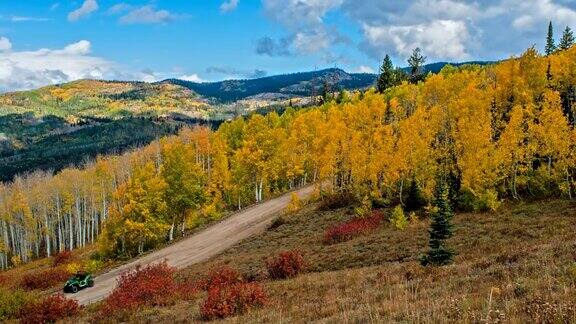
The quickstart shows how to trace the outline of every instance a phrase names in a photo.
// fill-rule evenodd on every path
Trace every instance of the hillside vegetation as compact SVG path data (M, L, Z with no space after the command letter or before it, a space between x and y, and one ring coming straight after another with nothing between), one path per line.
M38 175L18 179L13 183L2 186L0 233L5 233L0 263L4 267L99 241L100 257L131 257L152 248L199 224L218 219L222 210L239 208L308 182L330 183L330 190L349 193L357 203L356 214L368 214L372 206L401 206L417 209L431 201L438 179L450 183L450 200L460 210L496 210L503 199L528 199L548 197L573 198L576 160L573 93L576 82L576 48L542 58L531 48L521 57L483 68L478 66L449 67L417 84L404 83L380 95L372 92L357 93L339 98L340 104L328 100L322 107L287 111L283 114L258 115L225 123L215 133L202 127L183 131L180 135L166 138L126 155L101 159L84 170L68 169L56 176Z
M459 213L453 219L455 235L449 242L457 254L454 264L444 267L422 267L417 259L425 252L428 222L421 211L401 231L388 221L393 213L391 209L378 209L371 214L382 218L378 226L335 243L327 242L325 238L332 228L358 220L353 207L331 209L324 200L281 215L266 232L242 242L213 259L176 272L162 266L125 276L124 289L118 289L104 302L59 316L72 316L68 321L81 322L185 322L205 320L216 314L228 314L227 322L327 321L332 322L401 322L417 320L421 322L526 322L563 323L576 321L576 264L573 234L576 229L576 205L566 200L550 200L527 203L507 203L496 212L478 213ZM87 258L86 250L68 259L61 258L45 259L0 275L0 301L6 288L12 290L12 305L5 301L0 304L0 319L18 317L20 309L31 310L32 298L43 300L49 289L23 290L24 279L72 267L82 258ZM245 308L228 313L225 308L219 308L209 287L214 291L232 291L236 287L261 291L253 303L244 300ZM287 255L301 255L302 267L288 267L296 271L284 279L275 279L271 261L281 254ZM52 306L47 314L59 315L57 307ZM52 285L62 284L56 280Z
M119 82L92 80L81 80L60 85L44 87L37 90L9 93L0 96L0 115L17 114L31 112L38 116L54 116L74 119L84 117L119 117L130 115L146 114L159 115L170 112L189 113L191 117L205 117L210 106L199 98L195 93L185 88L170 84L152 84L141 82Z
M544 322L548 323L569 322L576 320L575 288L576 278L575 246L571 234L576 228L576 209L573 203L553 200L544 202L506 205L496 213L462 213L453 218L456 236L449 241L458 254L453 265L441 268L420 267L418 257L425 252L428 222L418 219L411 221L404 231L396 229L386 221L376 229L340 243L328 244L324 243L324 235L333 226L355 218L353 209L319 210L317 204L306 207L301 211L282 217L282 222L261 235L247 240L208 262L196 265L182 271L177 276L183 281L201 280L210 270L226 266L236 269L243 275L262 284L269 301L264 307L230 318L229 322L325 321L330 322L422 322L426 323L449 322ZM146 307L128 317L135 322L147 319L155 321L188 321L202 318L203 295L199 293L193 301L181 301L167 307ZM269 279L265 262L283 251L297 251L303 255L305 267L302 275L284 280ZM384 210L385 219L391 216L392 210Z

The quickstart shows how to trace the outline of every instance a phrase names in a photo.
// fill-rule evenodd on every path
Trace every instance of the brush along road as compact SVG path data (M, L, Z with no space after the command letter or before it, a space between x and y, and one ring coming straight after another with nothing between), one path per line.
M282 211L289 204L291 197L291 192L277 198L252 206L233 215L228 218L174 244L136 259L119 267L113 269L96 277L94 287L82 290L75 294L67 296L76 300L81 304L85 305L99 301L105 298L116 286L118 277L126 271L133 269L138 265L144 266L166 260L169 265L179 269L204 261L218 254L237 243L253 235L264 231L269 225L277 214ZM310 197L315 187L311 185L295 191L302 200Z

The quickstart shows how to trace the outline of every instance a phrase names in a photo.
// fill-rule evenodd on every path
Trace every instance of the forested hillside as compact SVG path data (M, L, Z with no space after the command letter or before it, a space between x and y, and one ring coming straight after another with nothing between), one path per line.
M223 210L240 208L297 186L313 182L320 184L331 183L323 189L349 193L359 202L356 212L360 215L369 211L372 205L425 204L431 200L438 178L450 184L450 200L461 210L496 209L502 199L529 199L545 197L574 198L576 167L576 131L574 127L576 82L576 47L548 56L541 56L532 48L520 57L489 66L446 67L438 74L416 84L405 83L389 89L384 94L355 92L339 98L340 103L328 100L323 106L296 110L290 109L280 116L274 113L226 122L216 132L205 128L184 129L178 136L164 138L136 151L124 155L100 159L82 169L70 168L55 176L40 173L16 178L14 182L0 186L0 230L3 238L0 265L6 267L41 256L86 245L98 240L101 254L108 257L132 257L180 234L182 230L219 217Z

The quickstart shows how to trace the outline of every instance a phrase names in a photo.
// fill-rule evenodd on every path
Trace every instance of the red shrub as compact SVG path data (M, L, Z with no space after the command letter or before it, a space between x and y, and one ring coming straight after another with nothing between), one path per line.
M268 272L269 276L274 279L282 279L294 277L298 275L303 270L304 266L304 259L302 255L299 251L294 250L290 251L286 251L281 253L275 258L270 259L266 261L266 265Z
M20 285L24 290L47 289L53 287L58 284L63 283L69 278L70 274L65 270L61 268L53 268L51 269L25 274L22 278Z
M381 225L384 216L380 213L376 212L369 217L363 218L355 218L349 221L333 226L326 230L324 237L324 241L326 244L330 244L347 241L357 236L373 231Z
M262 307L267 301L267 297L261 285L257 283L235 283L229 286L214 286L209 289L207 298L200 307L200 312L203 319L208 320L223 318L242 313L254 307Z
M242 276L234 269L227 266L221 266L214 269L208 274L207 278L200 280L198 284L200 288L204 290L208 290L214 287L221 287L230 285L242 282L243 280Z
M145 305L149 306L166 305L178 297L178 290L179 288L174 279L174 275L175 269L168 266L166 262L136 268L134 271L123 273L118 280L117 286L113 292L105 299L100 309L100 315L105 316L109 316L121 311L130 311Z
M69 250L64 250L64 251L57 253L53 258L53 266L55 267L60 265L65 264L70 262L73 256L71 251Z
M53 323L61 319L74 316L78 314L80 310L79 304L74 300L68 299L59 294L46 297L38 302L31 303L27 305L22 309L21 318L21 323Z

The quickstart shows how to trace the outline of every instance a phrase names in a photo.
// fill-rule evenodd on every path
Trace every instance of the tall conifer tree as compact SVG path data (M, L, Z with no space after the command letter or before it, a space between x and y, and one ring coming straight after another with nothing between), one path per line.
M570 27L567 26L564 31L559 45L559 49L562 50L566 50L573 46L575 42L575 39L572 31Z
M557 49L555 43L554 39L553 26L551 21L550 20L549 24L546 42L545 52L547 56L553 53Z

